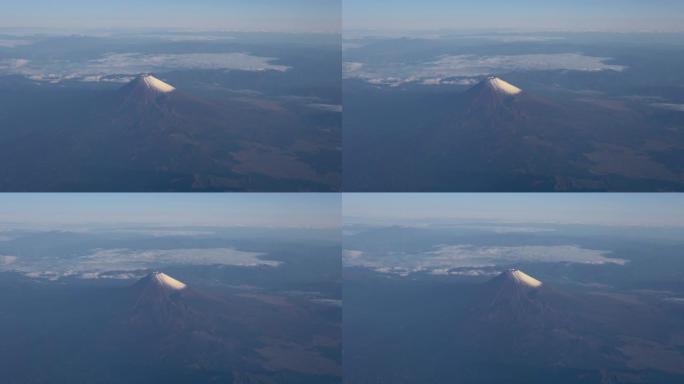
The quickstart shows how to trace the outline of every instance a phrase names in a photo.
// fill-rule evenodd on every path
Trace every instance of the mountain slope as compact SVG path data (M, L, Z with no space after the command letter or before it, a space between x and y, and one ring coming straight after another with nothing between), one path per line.
M671 341L649 330L657 323L667 329L666 316L656 308L638 307L609 296L593 296L564 292L549 286L519 270L510 270L503 273L481 286L470 307L470 312L459 328L465 349L473 349L473 361L497 363L522 369L535 369L571 377L575 375L575 380L587 380L599 372L609 378L648 375L648 369L662 369L670 374L683 373L676 365L652 364L643 356L624 353L632 348L643 348L644 341L662 348ZM675 361L684 362L684 354L668 356ZM637 367L650 367L639 373Z
M346 380L352 383L375 383L380 378L392 383L552 384L673 384L682 382L684 362L682 320L684 306L663 303L661 295L610 287L594 287L572 283L563 278L552 280L553 274L541 276L516 269L505 271L489 280L474 282L470 278L438 276L388 278L382 274L349 270L345 279L354 283L345 284L345 328L344 336Z
M290 321L305 324L305 319L298 319L295 314L283 313L277 308L261 308L261 304L248 300L215 296L198 290L175 278L161 272L152 272L121 293L125 296L125 309L112 318L112 322L99 344L114 347L105 353L119 360L124 359L133 369L140 362L159 371L176 372L180 375L191 373L191 377L200 382L223 382L241 384L270 384L279 377L286 382L295 382L317 376L324 383L335 382L338 369L334 362L305 347L310 340L301 340L301 336L287 331ZM311 367L305 368L296 360L283 359L280 354L290 354L309 363ZM273 356L260 351L270 347L279 352ZM125 351L125 358L119 355L120 351ZM264 309L271 317L265 318ZM279 327L278 322L288 323Z
M19 112L15 118L0 116L0 120L13 135L0 141L0 161L10 161L17 166L0 171L0 190L16 191L320 191L338 190L339 186L339 163L321 164L317 156L331 156L340 151L333 134L318 130L303 112L282 107L276 102L228 97L203 98L192 91L175 86L151 75L141 75L117 90L80 90L75 96L59 99L60 90L47 89L37 93L36 103L41 112L29 121Z
M670 127L653 118L652 113L641 108L631 108L629 100L589 99L573 95L562 98L555 94L540 95L526 90L497 77L489 77L463 92L412 95L409 91L399 94L395 91L378 91L377 97L384 100L365 104L351 102L345 113L345 169L352 169L344 175L347 191L550 191L663 190L684 188L684 173L665 162L675 148L684 148L684 143L674 124Z
M491 77L487 78L468 90L463 96L467 105L467 109L470 114L477 113L493 113L499 108L505 107L513 103L516 98L518 98L523 91L519 88L497 77Z

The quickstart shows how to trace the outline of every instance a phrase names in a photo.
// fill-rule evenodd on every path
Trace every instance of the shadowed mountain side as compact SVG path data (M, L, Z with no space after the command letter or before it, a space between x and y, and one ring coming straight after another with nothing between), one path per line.
M657 307L622 296L579 294L564 292L544 284L535 287L513 281L510 270L481 287L462 326L461 340L474 352L474 362L478 364L493 360L512 366L531 367L561 371L566 370L577 370L576 380L593 382L587 378L599 374L602 383L610 383L617 378L632 377L633 382L648 382L649 370L660 370L672 375L684 375L681 365L684 361L684 353L672 351L665 362L654 363L641 349L647 344L653 353L670 350L675 323L668 319L669 314Z
M679 323L684 308L633 294L559 286L541 281L519 270L510 270L484 283L390 280L368 284L355 281L357 287L345 290L345 374L351 384L373 382L373 377L384 377L387 382L406 383L441 383L451 380L459 382L487 384L500 383L579 383L596 384L629 383L678 383L684 375L683 334Z
M600 100L556 100L535 95L492 76L464 92L454 95L437 94L421 97L385 92L395 106L397 117L383 123L379 118L385 112L383 104L355 104L351 95L349 106L345 106L345 170L345 190L356 191L574 191L637 190L678 190L684 188L684 173L658 160L672 151L684 148L684 138L674 128L676 120L663 124L661 112L630 105L628 101Z
M197 289L161 272L154 272L131 286L122 288L102 288L86 293L82 287L52 294L60 309L38 315L49 316L60 332L44 339L39 351L31 338L41 335L40 325L29 321L15 328L19 337L5 337L6 348L0 348L0 356L17 364L3 370L3 380L8 383L45 382L45 376L53 383L91 382L130 383L166 382L171 383L210 383L261 384L317 382L322 383L340 383L340 362L333 352L339 349L339 328L334 322L322 321L321 312L327 308L307 302L267 293L249 295L212 293ZM17 313L40 311L40 301L35 294L27 292L23 308L15 308ZM25 369L29 361L50 361L39 372Z
M199 99L148 74L137 78L117 91L74 91L73 96L56 101L51 96L61 91L52 89L39 93L34 99L40 114L27 120L24 113L6 119L9 126L21 126L21 130L0 142L0 158L17 165L0 172L0 189L12 191L264 191L326 191L338 189L339 168L321 167L316 163L317 156L337 151L338 142L322 127L313 127L304 116L273 103L228 99L219 101Z

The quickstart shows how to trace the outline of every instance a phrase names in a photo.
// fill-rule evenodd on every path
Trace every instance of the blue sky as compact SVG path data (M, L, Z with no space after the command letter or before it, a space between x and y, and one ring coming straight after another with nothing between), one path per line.
M306 193L286 194L233 193L227 194L59 194L0 194L0 224L46 225L141 224L179 226L238 226L261 227L301 227L334 228L340 225L340 196L335 194L310 194Z
M282 31L308 32L339 31L341 0L147 0L143 1L137 0L23 0L23 1L2 1L0 16L0 27L10 28L87 29L169 28L207 30Z
M453 0L198 0L191 1L177 0L65 0L57 2L50 0L4 1L0 15L0 26L7 28L101 29L118 28L164 28L210 30L287 31L338 31L343 8L345 29L402 30L474 29L563 30L582 31L587 30L640 31L644 30L683 31L684 0L483 0L475 1Z
M563 224L575 224L666 226L684 226L684 194L626 194L606 193L590 194L544 193L530 194L439 194L435 193L419 194L401 194L345 194L343 202L343 210L346 222L365 222L372 223L385 220L418 220L423 221L448 219L530 223L551 222Z
M344 0L344 30L364 29L387 30L484 29L555 30L584 31L589 30L616 31L684 31L684 1L678 0L481 0L475 1L453 0Z

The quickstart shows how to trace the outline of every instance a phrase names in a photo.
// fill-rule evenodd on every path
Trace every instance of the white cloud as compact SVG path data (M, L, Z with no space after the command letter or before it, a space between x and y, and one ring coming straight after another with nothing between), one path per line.
M29 272L25 273L25 276L30 278L39 279L45 279L53 281L57 280L61 277L63 277L63 275L59 273L51 271L44 271L40 272L37 271L33 272Z
M21 68L26 66L29 62L29 60L20 58L14 58L10 59L0 59L0 72L8 72L17 71Z
M33 42L28 40L14 39L0 39L0 47L7 48L13 48L19 46L29 45L33 43Z
M208 41L212 41L235 40L237 37L223 34L208 34L204 33L200 34L184 33L144 33L139 36L147 38L152 38L169 41L176 42Z
M187 69L215 69L257 71L271 70L287 71L287 66L271 64L272 58L254 56L244 53L196 53L174 54L159 54L113 53L96 60L89 61L88 66L100 72L121 73L129 73L152 72L156 70Z
M430 274L434 275L457 276L480 277L490 277L498 275L501 271L490 269L459 269L441 268L430 270Z
M79 258L78 263L81 268L97 270L136 270L148 268L152 268L156 265L218 265L252 267L259 266L269 266L274 267L280 265L280 262L260 259L260 253L242 251L231 248L211 248L207 249L183 249L161 250L98 249L93 254Z
M142 273L128 272L84 272L86 273L81 273L79 277L82 279L90 280L101 279L124 280L135 279L141 278L143 275Z
M362 48L363 47L367 45L363 43L364 42L349 40L344 40L342 43L342 50L346 50Z
M336 299L321 298L311 299L312 302L328 306L340 307L344 306L342 300Z
M6 266L14 263L17 259L17 257L16 256L0 255L0 266Z
M558 53L550 54L495 55L491 56L465 55L448 55L439 57L435 60L418 63L394 63L372 64L356 62L347 62L344 66L344 77L361 79L373 84L395 86L407 83L418 82L428 85L449 84L467 84L475 79L483 76L495 74L499 75L519 71L567 70L582 71L602 71L606 70L619 71L625 70L625 66L606 63L610 58L589 56L576 53Z
M343 250L343 259L347 260L351 260L358 259L363 256L364 252L357 250Z
M492 232L501 234L514 233L541 233L554 232L557 230L553 228L530 227L528 226L507 226L485 225L467 225L458 227L479 230Z
M653 103L652 106L663 109L665 109L673 111L684 112L684 104L666 103Z
M20 74L37 81L59 82L66 80L75 80L92 82L107 81L126 82L136 75L150 72L159 73L177 70L195 69L200 70L283 71L289 70L288 66L274 64L275 58L254 56L246 53L199 53L165 54L115 53L109 53L99 58L81 61L54 60L42 61L30 61L16 58L0 60L0 74Z
M29 259L24 262L19 258L12 256L3 256L10 259L0 259L0 270L20 272L29 277L54 280L64 277L75 276L88 279L100 278L123 279L139 277L141 271L172 266L195 266L278 267L281 263L277 261L261 259L262 253L243 251L231 248L183 249L157 250L135 250L123 249L97 249L88 255L70 258L53 258Z
M322 111L331 112L342 113L343 109L342 105L336 104L335 104L334 104L312 103L314 104L307 104L308 107L320 110Z
M467 35L462 37L467 38L472 38L490 40L506 43L525 42L539 42L552 41L565 40L565 37L555 36L534 35L520 34L494 34L492 35Z
M348 44L350 49L357 48L365 46L364 42L376 39L404 39L427 40L486 40L506 43L529 42L536 42L557 41L566 40L566 37L545 34L533 33L511 33L513 32L485 34L460 31L437 31L415 30L416 31L406 30L394 31L386 30L382 31L378 30L371 31L367 30L362 30L350 31L348 30L344 32L344 38L343 45Z
M506 264L520 262L562 262L588 264L614 264L623 265L627 262L621 259L605 257L610 252L583 248L573 245L565 245L543 246L534 245L516 246L493 246L484 247L468 245L444 245L427 254L431 260L448 264L455 264L466 267L479 264L492 265Z
M145 236L158 237L206 237L216 235L216 231L202 230L176 229L145 229L137 228L135 229L113 229L115 230L108 229L104 232L115 233L122 233Z
M357 62L344 62L343 65L343 72L347 74L353 74L353 73L361 71L362 68L363 70L364 65L363 63Z
M382 273L405 275L417 272L446 275L464 275L473 276L491 273L491 268L514 265L518 263L568 263L597 265L608 264L623 265L628 262L623 259L608 257L609 251L589 249L573 245L550 245L497 246L456 245L440 245L430 251L417 254L413 253L395 252L376 254L354 250L346 250L343 254L345 266L354 267L366 267Z

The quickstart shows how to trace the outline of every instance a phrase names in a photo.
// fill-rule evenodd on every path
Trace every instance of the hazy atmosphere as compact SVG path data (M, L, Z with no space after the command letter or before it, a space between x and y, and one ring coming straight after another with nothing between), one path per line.
M173 227L194 225L199 226L282 228L337 228L340 224L339 216L341 203L339 198L333 195L308 194L208 194L200 197L186 194L120 194L0 194L0 225L7 226L15 225L32 226L106 225L146 224Z
M340 4L336 1L296 1L285 4L279 1L119 2L61 2L28 1L5 6L0 19L0 150L15 166L2 171L0 190L39 192L181 192L194 191L311 192L340 190L341 170Z
M202 0L189 2L176 0L168 1L156 0L143 2L131 0L113 2L104 0L89 1L81 0L67 0L57 3L47 0L29 0L4 5L0 21L0 28L29 28L45 30L64 31L123 29L164 29L241 31L282 32L334 32L339 31L341 2L336 0L294 0L286 2L275 0L232 0L228 1Z
M0 370L3 382L85 383L103 380L112 383L152 382L183 383L257 383L341 383L341 305L339 220L340 204L338 196L302 194L224 194L204 195L170 194L7 194L0 196L0 337ZM29 368L38 362L43 368L39 371Z
M464 220L516 223L578 224L591 225L622 226L684 227L684 197L677 194L664 194L655 196L648 194L613 194L609 196L602 194L496 194L489 193L471 194L399 194L383 194L381 198L374 194L346 194L343 199L345 223L393 223L398 225L434 221Z
M345 379L350 383L367 383L379 376L391 382L443 383L452 380L470 383L677 383L683 378L682 325L684 290L682 283L682 197L677 195L561 194L353 194L344 196L344 227L343 234Z
M394 32L398 33L423 30L467 30L574 31L634 32L639 31L682 32L681 15L684 10L684 4L676 0L656 0L652 1L630 0L582 0L572 1L550 0L522 0L513 2L504 0L475 1L467 0L431 0L418 2L409 0L390 1L386 0L368 2L360 0L346 0L343 9L345 30L367 30L371 33L376 32Z
M684 384L684 0L24 0L2 3L0 15L0 384Z

